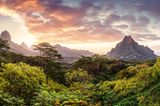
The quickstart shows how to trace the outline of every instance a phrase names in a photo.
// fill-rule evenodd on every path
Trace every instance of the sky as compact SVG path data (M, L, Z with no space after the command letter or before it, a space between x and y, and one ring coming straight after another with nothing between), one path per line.
M61 45L76 49L82 49L91 51L95 53L105 54L119 42L126 35L130 35L138 42L143 45L148 46L153 49L156 53L160 53L160 15L159 11L160 7L160 0L0 0L0 31L7 30L11 33L13 41L18 43L25 42L29 45L31 45L36 42L48 42L52 44L61 44Z

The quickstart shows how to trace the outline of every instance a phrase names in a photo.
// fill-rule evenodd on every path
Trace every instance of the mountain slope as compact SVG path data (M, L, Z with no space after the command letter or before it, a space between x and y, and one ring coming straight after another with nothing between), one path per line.
M11 36L9 32L5 30L5 31L2 32L0 38L4 39L2 40L7 40L10 47L10 51L18 54L22 54L26 56L34 56L39 55L38 51L36 51L28 47L24 42L19 45L20 44L17 44L12 41ZM57 44L58 45L54 45L59 52L61 55L62 53L62 55L64 59L64 61L69 62L75 61L77 60L82 56L90 56L94 54L90 52L85 50L80 50L72 49L65 47L62 46Z
M28 48L23 47L27 44L23 43L22 44L24 45L19 45L13 42L11 38L11 36L9 32L5 30L5 31L2 32L0 38L2 38L4 40L8 41L8 43L10 47L10 51L18 54L22 54L28 56L32 56L38 54L36 52Z
M82 56L92 56L93 54L93 53L86 50L82 50L72 49L65 47L62 46L58 44L56 45L55 46L57 50L58 50L60 54L62 54L63 57L77 57L78 58Z
M61 55L62 53L63 61L68 63L72 63L76 61L82 56L91 56L95 54L86 50L82 50L72 49L65 47L62 46L58 44L56 45L54 45L59 52Z
M151 60L156 58L157 57L154 53L154 51L147 47L145 47L142 45L140 45L136 42L135 42L131 36L125 36L123 40L121 42L117 44L115 48L113 48L108 54L107 52L107 56L111 58L120 59L128 61L138 61Z

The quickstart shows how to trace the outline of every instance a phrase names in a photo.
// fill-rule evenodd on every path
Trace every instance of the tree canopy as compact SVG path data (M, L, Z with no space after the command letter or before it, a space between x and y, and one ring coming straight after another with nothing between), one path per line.
M39 51L41 56L45 58L50 60L54 60L61 59L62 58L61 54L59 54L55 47L50 44L46 42L42 42L44 43L39 43L38 45L34 45L34 50L38 50Z

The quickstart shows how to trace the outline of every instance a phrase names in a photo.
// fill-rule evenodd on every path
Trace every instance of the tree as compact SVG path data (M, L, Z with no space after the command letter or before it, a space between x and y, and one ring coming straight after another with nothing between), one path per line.
M42 42L44 43L39 43L38 45L34 45L34 49L39 51L40 52L40 56L37 56L36 59L39 63L38 63L40 66L41 67L45 70L44 71L47 75L47 83L49 78L49 77L54 80L60 83L65 83L65 77L64 68L62 64L58 61L56 61L62 58L61 54L59 54L55 47L46 42Z
M50 60L54 60L61 59L62 58L61 54L59 54L57 50L56 51L55 47L46 42L42 42L44 43L39 43L38 45L34 45L34 50L38 50L39 51L41 56L45 58Z

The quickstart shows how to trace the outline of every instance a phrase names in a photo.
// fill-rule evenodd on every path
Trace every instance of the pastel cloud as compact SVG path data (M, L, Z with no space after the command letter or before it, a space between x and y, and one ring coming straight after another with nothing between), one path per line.
M111 28L111 30L103 31L104 28L99 31L98 31L97 35L92 36L92 35L81 30L79 30L81 26L88 29L84 29L89 31L86 32L94 31L97 31L96 27L97 27L95 24L94 28L89 28L87 27L89 26L84 24L90 24L84 20L87 14L90 9L96 9L100 10L101 8L98 6L94 5L94 2L90 2L89 0L81 0L78 5L77 7L73 7L65 5L63 5L63 0L32 0L34 1L26 0L4 0L6 1L1 2L1 6L10 10L13 10L22 16L25 21L26 25L32 33L33 33L38 36L39 39L42 40L42 38L47 38L45 39L52 38L54 42L54 38L61 39L59 38L70 40L74 42L79 41L77 42L84 41L97 41L104 40L103 37L107 40L105 41L115 40L117 40L113 37L118 35L117 31L121 36L121 32L115 29L114 28L115 33ZM105 27L107 26L102 26Z
M39 41L47 41L51 43L82 43L86 42L90 43L105 42L112 42L117 41L123 38L124 34L133 34L134 38L140 41L144 41L148 42L148 40L160 40L158 28L160 27L160 24L156 24L157 20L159 20L160 15L158 10L160 6L160 1L158 0L143 0L0 0L0 8L5 10L14 12L20 16L24 21L25 24L31 33L32 33L37 37ZM9 14L12 15L14 14Z

